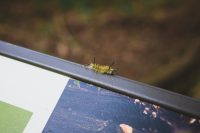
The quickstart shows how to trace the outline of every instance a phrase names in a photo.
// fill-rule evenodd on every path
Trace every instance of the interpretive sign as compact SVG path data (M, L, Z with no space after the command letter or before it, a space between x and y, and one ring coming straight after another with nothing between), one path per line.
M98 132L103 133L176 133L184 132L191 133L200 133L200 101L178 94L154 87L143 84L138 82L113 75L107 75L99 73L86 69L84 65L77 64L23 48L4 42L0 42L0 131L4 133L66 133L94 133Z

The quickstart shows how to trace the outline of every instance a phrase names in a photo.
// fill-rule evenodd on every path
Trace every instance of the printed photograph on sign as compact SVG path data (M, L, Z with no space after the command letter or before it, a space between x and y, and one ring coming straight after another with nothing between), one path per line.
M193 133L200 131L200 120L166 109L157 105L146 102L126 96L89 84L76 80L70 79L61 96L42 133L74 132L73 133L104 132L111 133L109 132L121 133L155 133L178 133L182 132Z

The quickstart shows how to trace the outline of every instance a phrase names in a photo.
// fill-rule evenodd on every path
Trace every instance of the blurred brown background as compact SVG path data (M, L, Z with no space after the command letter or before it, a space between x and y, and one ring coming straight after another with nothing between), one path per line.
M5 41L38 51L52 55L82 64L87 64L91 62L94 56L99 64L109 64L115 60L115 68L119 69L117 75L119 75L173 91L200 99L200 62L199 58L200 52L200 14L199 9L200 1L196 0L108 0L57 0L34 0L24 1L14 0L10 1L4 0L0 0L0 40Z

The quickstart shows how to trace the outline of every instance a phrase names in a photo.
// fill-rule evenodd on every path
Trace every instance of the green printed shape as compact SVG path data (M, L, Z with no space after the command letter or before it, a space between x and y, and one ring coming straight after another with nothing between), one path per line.
M31 116L32 116L32 112L30 112L26 110L20 108L0 101L0 132L5 133L22 133Z
M78 88L80 88L80 81L76 80L74 80L74 84L77 85Z

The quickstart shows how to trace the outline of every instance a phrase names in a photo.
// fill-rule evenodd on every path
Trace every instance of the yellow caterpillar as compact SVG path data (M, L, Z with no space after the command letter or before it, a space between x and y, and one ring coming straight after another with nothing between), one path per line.
M88 68L96 72L97 73L106 74L111 75L115 74L113 73L117 71L117 70L111 67L114 63L113 62L110 66L97 64L96 65L95 60L94 58L94 63L89 63L91 64L87 65L87 69Z

